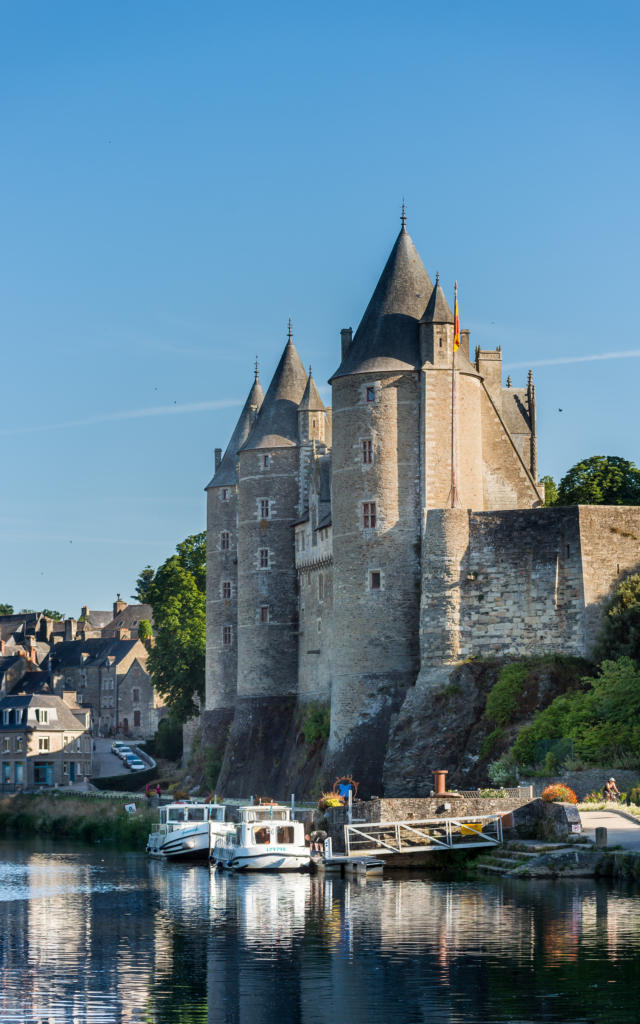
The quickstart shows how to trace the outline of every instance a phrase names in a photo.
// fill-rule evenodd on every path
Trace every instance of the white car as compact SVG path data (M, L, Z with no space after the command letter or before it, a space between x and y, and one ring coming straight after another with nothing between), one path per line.
M140 759L136 758L127 762L127 766L134 771L146 770L149 766L144 764Z

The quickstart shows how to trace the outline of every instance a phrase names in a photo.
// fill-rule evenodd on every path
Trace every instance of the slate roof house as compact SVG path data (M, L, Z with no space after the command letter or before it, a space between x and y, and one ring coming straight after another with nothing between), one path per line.
M47 694L16 694L0 699L0 788L3 792L43 786L63 786L90 776L92 772L92 743L89 726L89 712L76 704L74 693L66 692L63 697Z

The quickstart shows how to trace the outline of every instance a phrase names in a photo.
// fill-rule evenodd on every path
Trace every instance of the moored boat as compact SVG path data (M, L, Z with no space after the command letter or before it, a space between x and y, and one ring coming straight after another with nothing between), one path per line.
M272 805L240 807L240 820L233 832L217 837L212 852L212 858L218 867L236 871L300 871L310 868L310 851L305 845L304 824L291 819L290 808L272 804Z
M235 825L225 822L225 805L192 801L179 801L159 806L159 821L155 830L149 834L146 850L151 856L166 859L208 859L217 839L234 830Z

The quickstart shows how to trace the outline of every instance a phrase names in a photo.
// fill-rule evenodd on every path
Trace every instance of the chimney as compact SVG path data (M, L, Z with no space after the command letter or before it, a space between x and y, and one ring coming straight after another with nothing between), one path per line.
M77 692L74 690L64 690L61 692L61 696L65 704L72 706L77 706Z
M127 607L127 603L121 600L120 594L117 594L117 598L113 605L113 614L114 618Z
M64 637L65 641L71 641L75 640L76 636L77 628L77 623L75 619L71 618L65 620L65 633Z
M341 358L344 359L352 343L352 327L349 328L341 329Z
M221 463L222 459L222 448L215 448L214 452L215 466L215 471L217 471Z

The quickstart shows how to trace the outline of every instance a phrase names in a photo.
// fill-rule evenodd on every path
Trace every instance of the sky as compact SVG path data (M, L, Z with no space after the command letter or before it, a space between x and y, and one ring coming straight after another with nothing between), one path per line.
M109 609L118 592L128 601L141 568L160 564L183 538L205 528L205 485L212 475L214 447L225 447L252 380L256 354L265 390L283 347L290 316L298 353L324 387L339 362L340 328L357 325L397 235L402 198L406 199L408 228L432 278L437 270L450 299L458 279L462 326L471 329L471 347L502 348L504 369L520 387L532 367L538 398L539 472L559 478L577 461L594 454L614 454L640 463L638 398L640 294L638 287L639 69L640 6L629 2L455 2L246 3L94 0L0 0L0 218L0 375L0 602L78 615L82 605Z

